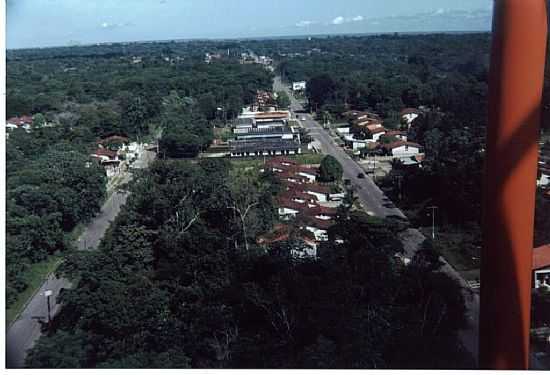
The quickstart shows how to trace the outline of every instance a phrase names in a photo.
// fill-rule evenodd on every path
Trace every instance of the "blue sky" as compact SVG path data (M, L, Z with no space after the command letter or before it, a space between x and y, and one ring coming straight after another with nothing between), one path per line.
M492 0L294 0L241 0L237 1L223 0L7 0L7 31L6 40L8 48L60 46L78 43L118 42L123 41L188 38L227 38L374 32L451 31L490 30Z

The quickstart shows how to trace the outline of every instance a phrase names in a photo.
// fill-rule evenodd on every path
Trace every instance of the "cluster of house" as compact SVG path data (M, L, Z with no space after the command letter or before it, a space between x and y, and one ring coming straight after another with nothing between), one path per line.
M258 56L252 53L243 52L241 55L240 60L240 64L259 64L263 65L266 69L270 71L274 71L273 63L273 59L267 56L262 55Z
M100 140L97 143L97 148L90 156L99 162L105 169L108 177L111 177L121 172L121 169L127 167L126 162L131 162L139 156L143 146L135 142L130 143L127 137L113 135Z
M9 137L9 132L15 129L16 129L20 128L25 130L25 131L30 133L33 122L33 117L28 115L22 115L24 116L16 117L12 117L6 120L6 132L7 130L6 136Z
M318 168L312 166L300 164L293 160L281 157L277 157L267 161L262 171L267 170L272 171L283 184L284 189L277 198L278 215L281 220L287 222L293 221L295 225L283 224L276 226L272 232L258 238L258 245L269 245L279 241L285 241L292 237L301 240L304 246L292 249L292 255L299 257L310 256L316 256L319 242L328 240L327 231L329 227L333 225L337 212L335 205L344 198L344 193L333 193L330 187L322 185L317 182Z
M406 163L415 164L420 162L423 158L422 146L416 143L407 140L407 132L403 130L388 130L383 126L381 118L376 114L366 111L348 111L341 114L348 122L347 126L337 128L336 131L343 139L347 147L351 148L358 153L362 150L368 153L388 155L401 160ZM413 109L406 109L401 112L402 119L405 125L409 128L415 118L420 115L420 111Z
M222 54L218 53L205 53L205 55L204 62L208 64L215 60L219 60L222 59Z

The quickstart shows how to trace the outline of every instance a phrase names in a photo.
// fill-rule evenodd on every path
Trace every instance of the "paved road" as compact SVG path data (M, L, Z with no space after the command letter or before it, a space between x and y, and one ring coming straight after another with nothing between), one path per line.
M305 119L301 121L302 126L308 130L313 139L320 143L321 147L321 151L325 154L329 154L336 158L342 166L344 171L344 178L349 179L356 188L356 194L359 200L367 212L371 215L382 217L386 217L393 216L401 218L406 218L404 214L389 200L372 180L369 176L365 175L364 169L356 162L339 146L335 142L328 132L308 114L298 113L298 119ZM303 111L303 106L291 94L289 88L281 84L280 78L276 77L274 84L274 91L286 91L291 99L291 111ZM357 177L360 173L364 175L362 179Z
M309 130L310 134L321 146L321 151L325 154L330 154L338 160L344 169L344 178L348 178L356 188L356 194L367 213L375 216L384 217L396 216L402 218L406 218L404 214L390 201L368 175L361 179L357 178L358 173L365 173L361 166L348 156L341 147L336 144L328 132L307 113L299 113L295 115L300 119L305 118L301 122L304 127ZM458 332L459 337L463 345L477 364L478 356L479 309L479 296L473 291L462 277L444 258L440 257L443 265L440 271L455 279L461 285L467 312L467 326ZM398 235L404 247L405 256L412 259L426 237L418 229L410 228ZM303 111L304 107L292 94L287 86L281 83L280 76L274 79L273 91L286 91L291 100L291 112Z
M54 293L50 298L53 317L60 307L55 301L61 289L71 288L71 283L65 279L58 279L52 274L31 299L19 317L8 329L6 336L6 368L23 368L26 353L34 344L41 334L41 324L38 319L47 320L47 306L44 294L45 290L50 290ZM86 227L76 244L79 250L95 250L109 225L115 219L128 196L128 192L120 192L115 190L103 205L99 213ZM154 157L154 153L145 150L138 162L138 168L145 168ZM131 180L131 174L127 173L123 179L124 183Z

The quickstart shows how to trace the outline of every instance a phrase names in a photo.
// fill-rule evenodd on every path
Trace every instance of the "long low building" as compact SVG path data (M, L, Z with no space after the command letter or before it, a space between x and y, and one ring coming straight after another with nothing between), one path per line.
M273 138L274 139L289 139L291 140L299 137L299 133L293 131L292 127L286 126L281 127L255 128L250 128L235 134L236 140L244 140L251 139L260 140Z
M300 143L293 140L277 138L275 139L249 140L233 140L229 141L230 153L231 157L259 156L280 155L288 155L301 154L302 152Z

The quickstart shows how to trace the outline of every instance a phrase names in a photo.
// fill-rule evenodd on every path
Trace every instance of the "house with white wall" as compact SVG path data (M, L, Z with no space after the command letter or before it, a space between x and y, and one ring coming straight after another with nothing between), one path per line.
M387 144L384 144L383 147L387 153L395 158L409 158L421 154L422 146L416 143L405 141L398 141Z
M404 108L400 113L401 119L406 123L408 129L411 125L414 120L419 117L422 112L420 110L413 108Z
M533 284L535 289L543 287L550 288L550 243L542 246L538 247L533 250L533 264L532 268L533 272Z

